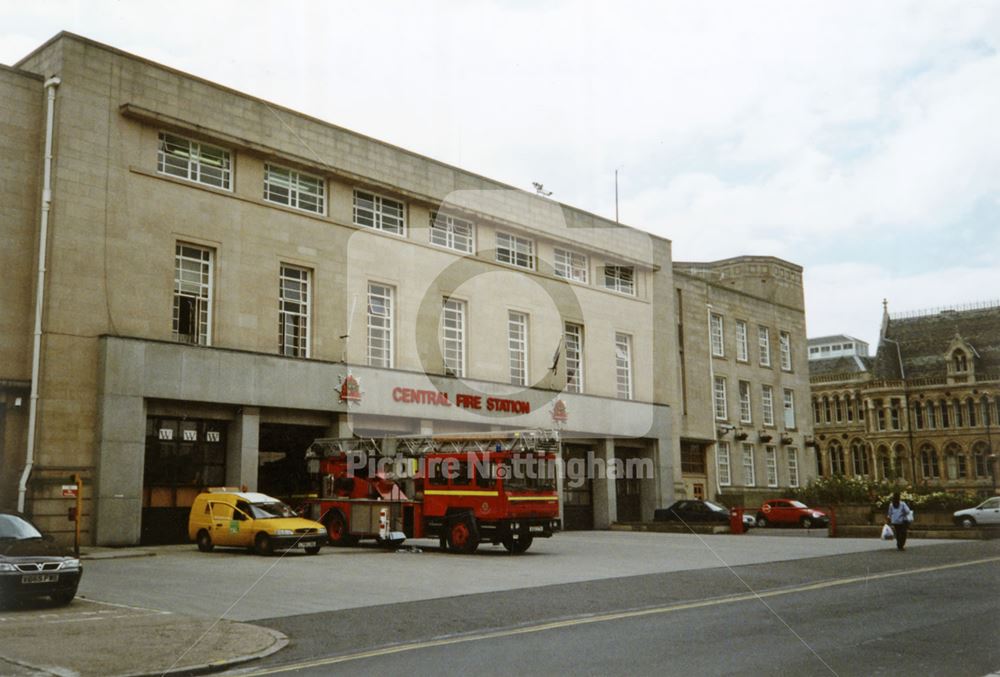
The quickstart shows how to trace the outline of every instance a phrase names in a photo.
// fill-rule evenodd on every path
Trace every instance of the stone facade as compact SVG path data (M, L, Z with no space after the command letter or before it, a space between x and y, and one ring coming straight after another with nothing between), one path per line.
M874 358L835 358L810 362L813 417L816 433L816 455L824 474L861 476L992 495L996 490L995 442L1000 394L1000 305L985 305L973 308L894 316L884 313L878 350Z
M805 453L805 443L812 435L809 400L806 336L801 267L772 257L740 257L711 263L674 263L675 305L678 328L679 400L674 412L680 436L683 491L689 496L715 497L733 504L758 505L762 499L777 497L786 487L803 485L816 475L814 457ZM786 396L790 403L786 419Z

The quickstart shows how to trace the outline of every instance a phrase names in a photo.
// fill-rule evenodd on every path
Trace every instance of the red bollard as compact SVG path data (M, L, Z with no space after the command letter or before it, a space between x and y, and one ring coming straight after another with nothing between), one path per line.
M743 518L744 508L742 507L734 507L730 509L730 528L732 534L744 534L744 529Z

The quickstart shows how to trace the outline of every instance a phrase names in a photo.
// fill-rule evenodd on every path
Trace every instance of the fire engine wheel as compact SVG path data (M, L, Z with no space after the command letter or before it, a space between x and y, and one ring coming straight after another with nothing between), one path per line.
M265 533L259 533L256 537L254 543L254 552L259 555L269 555L273 554L273 545L269 536Z
M214 547L210 534L205 530L200 530L197 535L197 546L200 552L211 552Z
M356 544L357 539L350 534L346 521L342 514L338 512L332 512L325 521L330 544L337 547L341 547L350 546Z
M512 554L521 554L527 551L533 543L533 536L529 535L507 535L502 541L504 548Z
M462 554L471 554L478 548L479 542L479 538L469 518L461 518L452 523L449 532L448 543L449 549Z

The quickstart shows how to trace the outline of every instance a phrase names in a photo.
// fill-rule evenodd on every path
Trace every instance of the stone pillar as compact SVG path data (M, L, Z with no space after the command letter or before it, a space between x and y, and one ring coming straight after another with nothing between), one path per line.
M245 487L250 491L256 491L258 478L260 410L256 407L243 407L238 412L234 421L230 423L226 459L226 486Z
M595 473L592 483L593 495L594 529L607 529L617 518L617 500L615 480L613 473L613 466L615 458L615 447L614 440L610 438L597 440L594 451L596 462L594 466L603 465L603 471L600 476Z
M144 400L141 396L120 395L104 392L99 405L99 423L96 484L93 489L96 514L93 539L95 544L101 546L123 546L139 544L141 535L142 506L146 428L146 409Z
M647 443L644 452L644 457L652 458L653 470L652 476L644 477L640 480L641 512L641 519L649 523L653 520L655 509L662 507L668 507L673 501L675 495L673 477L671 444L669 438L659 437L655 441ZM706 497L708 497L709 488L706 483ZM710 462L706 450L706 463Z

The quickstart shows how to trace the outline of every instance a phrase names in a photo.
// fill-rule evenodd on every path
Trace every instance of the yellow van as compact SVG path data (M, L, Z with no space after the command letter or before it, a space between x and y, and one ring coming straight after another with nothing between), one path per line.
M216 546L247 547L262 555L272 554L275 549L287 549L302 546L307 554L317 554L327 539L325 527L320 523L297 516L290 507L276 499L261 493L239 491L238 489L216 488L198 495L193 502L189 518L188 533L191 540L196 541L200 551L209 552Z

